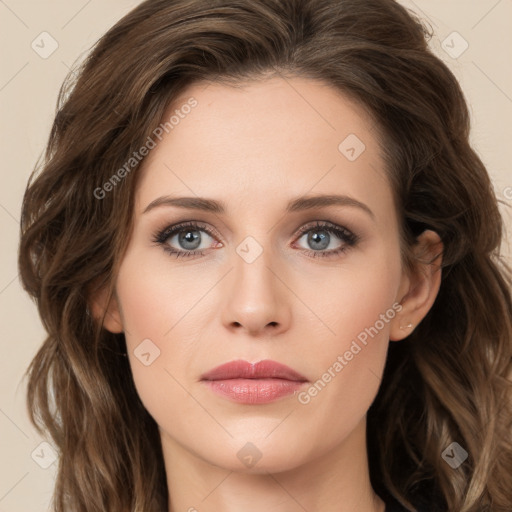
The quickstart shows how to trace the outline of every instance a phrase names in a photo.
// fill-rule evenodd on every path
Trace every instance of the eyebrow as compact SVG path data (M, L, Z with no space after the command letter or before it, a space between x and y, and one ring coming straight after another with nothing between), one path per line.
M375 215L367 205L351 197L344 195L312 195L297 198L290 201L286 207L286 212L289 213L331 206L346 206L359 208L365 212L373 219L375 219ZM197 197L182 197L162 196L157 198L147 205L142 214L144 214L158 207L165 206L171 206L188 209L193 209L205 211L218 214L223 214L228 210L222 201Z

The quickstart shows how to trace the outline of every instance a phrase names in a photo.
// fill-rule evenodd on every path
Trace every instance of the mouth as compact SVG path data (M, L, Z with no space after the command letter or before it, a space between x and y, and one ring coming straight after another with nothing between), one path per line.
M272 402L286 396L294 394L309 381L304 376L287 366L271 360L264 360L254 364L242 360L238 360L221 365L202 375L201 380L213 392L235 402L254 405Z

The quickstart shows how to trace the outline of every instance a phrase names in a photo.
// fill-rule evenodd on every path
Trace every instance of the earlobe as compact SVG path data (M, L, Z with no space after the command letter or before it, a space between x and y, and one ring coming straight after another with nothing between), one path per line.
M390 341L399 341L409 336L430 310L438 294L441 282L441 269L443 245L439 236L436 232L427 229L417 239L414 249L415 262L414 269L405 281L406 285L400 289L398 300L402 307L400 314L395 317L391 323L390 330Z
M114 290L109 290L108 286L104 286L89 294L88 301L88 310L95 321L102 322L102 327L113 333L119 333L123 332L123 326L121 313L118 300Z

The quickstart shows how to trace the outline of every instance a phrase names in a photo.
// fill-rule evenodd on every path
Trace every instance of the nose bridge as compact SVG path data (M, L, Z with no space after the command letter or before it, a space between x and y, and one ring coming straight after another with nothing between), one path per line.
M277 255L271 250L271 236L264 236L260 238L261 242L254 237L248 236L236 247L232 256L234 269L231 277L229 294L223 314L223 322L229 329L234 326L243 328L252 333L270 330L275 331L285 328L289 320L289 306L283 294L285 287L279 278Z

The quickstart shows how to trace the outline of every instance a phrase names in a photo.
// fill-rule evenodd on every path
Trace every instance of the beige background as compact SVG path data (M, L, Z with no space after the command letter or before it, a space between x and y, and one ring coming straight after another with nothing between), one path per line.
M0 271L0 309L2 332L0 371L0 512L33 512L47 510L52 490L56 463L45 469L40 466L51 462L51 451L30 425L25 410L25 383L23 373L44 338L44 334L35 306L21 288L18 280L16 256L21 199L29 174L45 145L55 110L55 104L60 85L69 69L108 28L139 2L135 0L55 0L42 2L34 0L0 0L1 66L0 72L1 152L0 222L2 231ZM448 64L460 81L470 105L473 125L472 142L486 165L493 180L497 194L509 207L512 203L512 143L510 139L510 124L512 120L512 74L508 58L512 45L512 2L508 0L401 0L404 4L429 19L436 33L431 45L435 52ZM39 36L47 31L59 46L54 53L44 59L32 49L32 42L40 45L39 52L51 50L49 36ZM450 51L459 53L467 40L468 49L455 59L443 49L443 41L451 47ZM511 215L507 211L505 220L511 233ZM510 246L506 244L505 253L511 255ZM44 50L40 41L45 37ZM456 30L463 38L453 34Z

